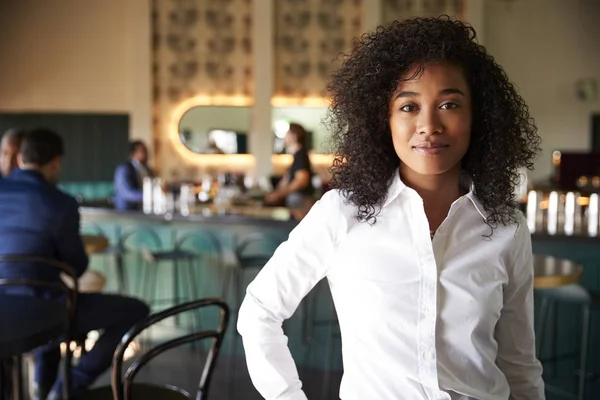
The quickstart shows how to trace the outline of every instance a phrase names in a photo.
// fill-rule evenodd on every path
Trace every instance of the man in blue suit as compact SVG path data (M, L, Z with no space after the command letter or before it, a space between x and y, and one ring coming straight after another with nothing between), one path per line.
M115 171L114 180L114 187L115 193L114 202L116 210L140 210L143 199L143 181L145 177L152 177L152 172L148 165L148 149L142 141L137 140L130 143L129 153L130 157L129 161L123 164L119 165Z
M76 199L56 189L63 152L63 142L59 135L43 128L25 132L18 157L19 169L14 170L8 177L0 181L0 255L16 254L40 256L67 262L80 277L87 268L88 260L79 231L80 216ZM77 366L72 368L72 393L74 397L83 395L90 384L110 366L113 353L123 335L136 323L149 313L148 307L140 301L132 298L96 293L85 293L78 296L75 332L79 337L93 330L104 330L92 350L84 355ZM59 344L51 344L35 351L35 399L61 399L62 377L57 378L58 366L61 357ZM0 267L0 278L18 277L51 280L60 280L58 273L35 265L13 265L4 262ZM52 293L25 287L4 289L10 293L19 290L17 294L50 297Z

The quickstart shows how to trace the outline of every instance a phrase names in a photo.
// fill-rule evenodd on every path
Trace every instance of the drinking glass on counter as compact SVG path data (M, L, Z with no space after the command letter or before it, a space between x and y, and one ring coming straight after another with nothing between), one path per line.
M181 215L186 216L190 215L195 205L194 186L189 184L183 184L180 188L179 204L179 208Z
M583 234L597 237L599 225L599 193L594 193L589 196L583 196L577 192L561 192L557 191L545 192L532 190L527 194L526 216L529 229L531 233L545 233L551 235L574 235Z

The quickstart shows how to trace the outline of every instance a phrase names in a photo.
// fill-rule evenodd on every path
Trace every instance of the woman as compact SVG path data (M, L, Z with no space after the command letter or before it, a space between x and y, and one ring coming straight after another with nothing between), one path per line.
M291 123L288 131L284 139L286 152L293 155L293 161L288 171L281 179L276 189L265 197L266 204L277 204L284 201L288 208L296 210L309 209L314 202L313 197L314 189L311 181L312 173L309 156L305 146L306 137L307 135L305 129L299 124L295 123Z
M344 373L339 394L342 400L441 399L544 399L542 368L534 353L532 248L526 222L514 204L513 192L521 165L530 168L540 141L525 104L499 65L476 41L472 27L445 17L399 21L364 36L331 81L331 115L339 146L332 169L334 187L311 210L250 285L240 311L238 328L243 337L250 374L257 389L267 399L306 399L281 328L282 321L290 317L302 299L321 278L328 278L339 320L343 345Z

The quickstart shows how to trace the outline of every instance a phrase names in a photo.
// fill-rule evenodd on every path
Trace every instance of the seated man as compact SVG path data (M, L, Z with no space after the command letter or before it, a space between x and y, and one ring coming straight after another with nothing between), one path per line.
M59 135L50 130L36 129L25 133L18 158L20 169L15 170L6 178L0 181L0 254L12 254L35 255L59 260L68 263L80 277L87 268L88 260L79 232L80 217L76 200L55 187L60 172L63 143ZM140 301L132 298L96 293L79 294L74 334L81 336L92 330L103 330L102 334L92 350L84 355L77 366L72 368L72 393L74 397L84 394L88 386L111 365L113 353L122 337L131 327L149 313L148 307ZM55 343L35 350L35 383L36 399L62 399L62 377L57 378L58 366L61 357L59 345ZM60 279L58 273L33 265L11 265L3 262L0 266L0 278L18 277L53 280ZM24 295L38 295L49 297L52 293L26 288L16 288Z
M17 156L19 152L21 141L24 134L24 130L18 128L14 128L5 132L0 142L0 176L6 177L15 169L17 168Z
M137 140L130 143L129 153L130 159L123 164L119 165L115 171L114 180L114 187L115 193L114 202L116 210L140 210L143 199L143 181L145 177L152 177L152 172L148 165L148 151L145 145L142 141Z

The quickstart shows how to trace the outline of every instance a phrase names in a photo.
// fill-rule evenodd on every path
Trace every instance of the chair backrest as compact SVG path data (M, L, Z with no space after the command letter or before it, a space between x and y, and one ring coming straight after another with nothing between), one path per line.
M42 268L51 268L56 270L65 276L69 278L70 286L62 280L50 281L22 277L6 278L0 278L0 286L30 286L57 290L65 294L67 299L67 306L73 307L73 313L76 306L76 301L78 290L78 279L73 269L65 262L38 256L22 255L0 255L0 264L27 264Z
M120 245L124 250L139 251L144 247L148 248L155 251L162 249L163 245L162 241L158 233L151 227L139 226L127 230L121 233L119 240Z
M0 278L0 286L30 286L57 290L65 294L66 298L66 308L68 319L68 325L65 334L65 342L67 343L65 357L65 361L63 365L63 377L64 381L63 390L63 398L70 399L70 372L72 357L72 353L69 345L73 337L74 322L77 304L78 282L77 276L73 269L66 263L56 260L38 256L22 255L0 255L0 264L25 264L34 265L40 268L52 268L59 271L62 277L67 277L70 281L70 286L61 279L54 281L47 281L43 280L17 277L13 278Z
M223 252L222 245L214 234L204 230L193 230L195 231L188 232L178 237L175 244L175 250L189 250L204 256L209 255L215 255L216 267L221 268L223 265Z
M80 229L81 233L88 233L96 235L106 236L106 234L103 228L97 223L89 221L83 221L82 220Z
M226 303L219 299L213 298L207 298L184 303L151 315L137 324L128 331L122 339L114 355L111 381L114 400L132 400L133 380L141 368L158 355L170 349L186 344L202 340L211 339L212 341L201 375L195 400L207 400L211 378L215 365L229 321L229 308ZM196 310L207 307L218 307L220 316L216 329L198 331L170 340L151 349L133 362L122 377L122 368L125 352L131 342L144 331L158 322L186 311Z
M238 239L235 248L235 254L242 268L262 268L272 256L277 247L281 244L282 240L271 234L260 232L255 232Z

